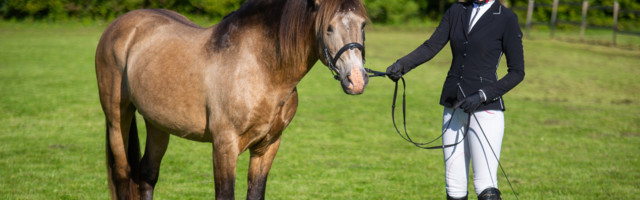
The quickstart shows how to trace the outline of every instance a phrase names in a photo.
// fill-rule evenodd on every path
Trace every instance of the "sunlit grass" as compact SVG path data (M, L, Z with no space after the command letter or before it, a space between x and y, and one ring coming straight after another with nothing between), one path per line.
M640 52L600 45L591 45L536 38L525 40L526 78L520 85L506 95L506 129L501 161L521 199L633 199L640 194L640 111ZM72 24L68 25L24 24L1 22L0 27L0 199L108 199L106 179L104 120L98 99L93 60L96 46L104 25L97 24ZM362 96L346 96L326 68L318 63L299 85L299 108L296 116L283 135L281 146L269 177L267 199L443 199L445 196L442 151L417 149L397 136L391 122L390 113L393 82L383 78L373 78ZM172 137L161 171L160 178L155 195L159 199L212 199L214 194L210 144L194 142ZM409 131L415 139L423 141L437 137L440 131L442 108L438 103L442 84L450 63L450 50L446 47L435 58L407 75L408 121ZM382 71L397 59L414 49L432 34L430 30L375 27L367 31L367 67ZM237 199L245 198L248 156L245 152L238 163L236 190ZM514 199L504 177L499 176L500 186L505 199ZM138 119L141 139L145 137L144 126ZM507 68L503 62L498 73L504 74Z

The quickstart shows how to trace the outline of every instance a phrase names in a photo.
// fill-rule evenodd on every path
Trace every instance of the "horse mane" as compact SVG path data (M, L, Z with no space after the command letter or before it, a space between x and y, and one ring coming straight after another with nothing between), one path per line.
M234 32L245 28L258 26L264 29L263 33L268 37L276 39L276 45L275 50L279 59L286 59L279 61L289 64L300 64L310 52L304 48L317 42L316 38L325 33L329 25L330 21L336 14L350 10L361 16L367 17L366 10L361 0L247 0L239 9L225 16L213 33L211 42L209 45L215 52L230 47L238 38L234 38ZM311 50L316 53L316 48ZM317 11L317 16L313 14Z

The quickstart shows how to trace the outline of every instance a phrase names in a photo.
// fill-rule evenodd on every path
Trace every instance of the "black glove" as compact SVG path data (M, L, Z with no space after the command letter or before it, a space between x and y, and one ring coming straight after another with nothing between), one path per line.
M465 112L470 113L474 112L480 105L482 103L486 101L486 98L483 91L481 89L480 91L473 94L458 102L454 107L454 109L460 108L464 110Z
M388 78L395 82L396 82L404 75L403 72L403 67L399 62L395 62L395 63L389 66L386 71L387 75Z

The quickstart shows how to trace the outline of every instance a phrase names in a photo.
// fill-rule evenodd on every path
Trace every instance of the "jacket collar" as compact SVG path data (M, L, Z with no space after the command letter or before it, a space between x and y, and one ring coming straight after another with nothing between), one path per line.
M466 11L465 12L466 15L464 19L466 26L464 26L464 30L467 35L471 34L475 32L483 27L487 24L494 20L494 16L502 14L502 7L503 7L498 0L494 0L497 1L493 3L489 9L481 16L477 16L481 18L475 24L473 29L469 33L468 26L471 16L471 12L473 8L473 3L468 3L465 7Z

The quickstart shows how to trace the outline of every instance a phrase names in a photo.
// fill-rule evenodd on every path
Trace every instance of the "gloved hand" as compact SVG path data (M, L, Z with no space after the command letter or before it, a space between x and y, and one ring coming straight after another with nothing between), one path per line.
M387 75L392 81L396 82L404 75L403 72L403 67L399 62L395 62L395 63L389 66L386 71Z
M480 91L473 94L458 102L454 107L454 109L460 108L464 110L465 112L470 113L474 112L480 105L482 103L486 101L486 96L485 96L483 91L481 89Z

